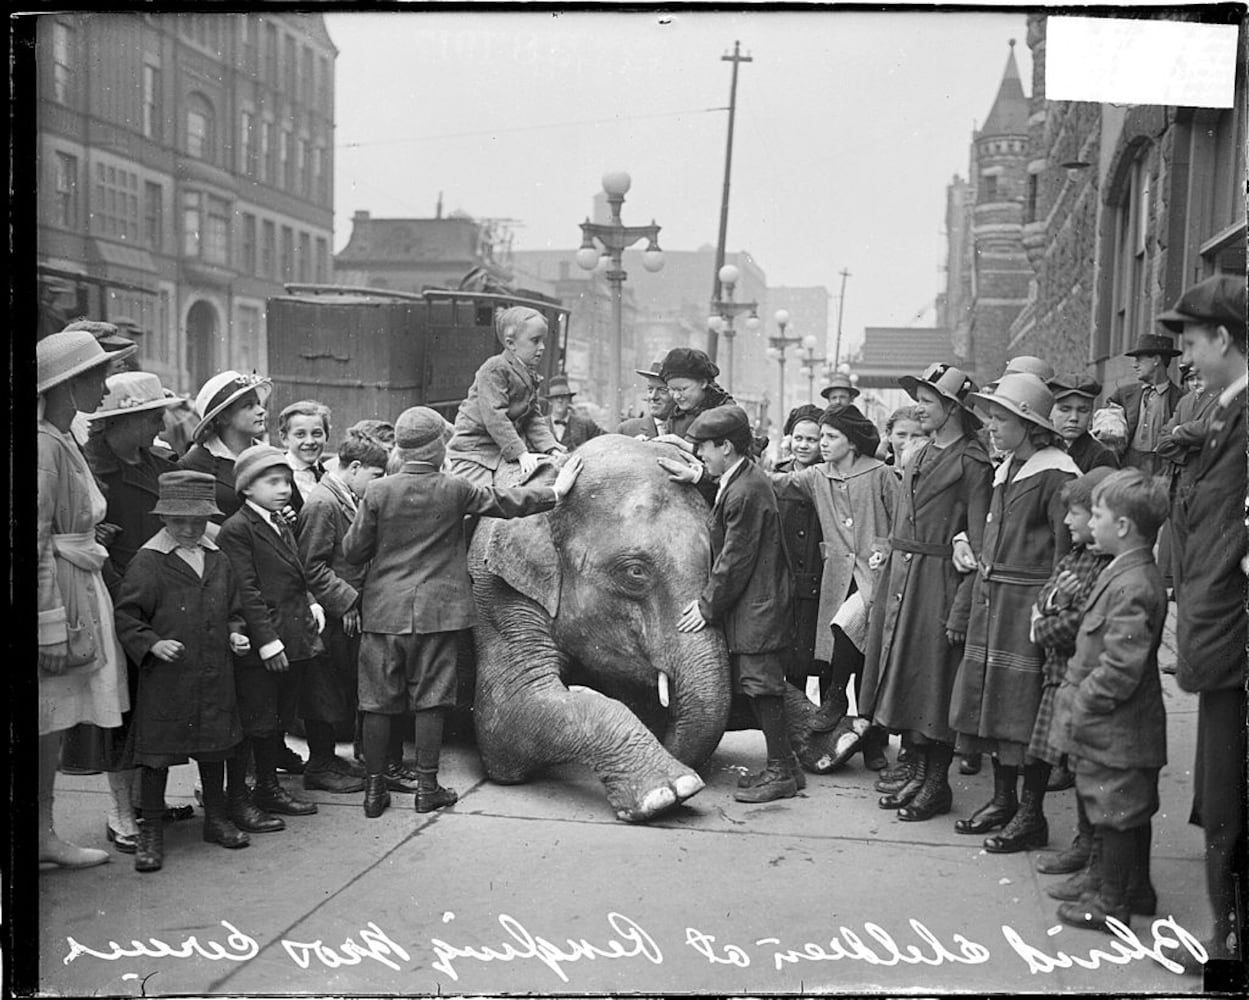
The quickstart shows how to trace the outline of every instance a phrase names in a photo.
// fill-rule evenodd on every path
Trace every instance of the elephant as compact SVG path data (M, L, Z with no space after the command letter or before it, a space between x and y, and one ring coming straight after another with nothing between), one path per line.
M755 728L749 710L732 698L728 655L722 631L713 625L691 634L675 628L681 609L701 592L710 573L709 505L696 488L672 482L655 460L676 455L674 445L609 434L593 438L574 451L585 463L572 492L550 512L512 520L482 519L473 530L468 559L477 612L473 631L473 722L482 763L490 780L506 784L520 783L545 766L575 762L589 766L603 782L610 805L621 820L643 823L691 797L705 786L697 770L709 759L727 729ZM806 770L827 774L835 734L812 733L807 724L814 708L802 693L792 688L785 699L791 742ZM498 486L521 481L516 464L499 469ZM559 461L539 468L530 482L553 481Z

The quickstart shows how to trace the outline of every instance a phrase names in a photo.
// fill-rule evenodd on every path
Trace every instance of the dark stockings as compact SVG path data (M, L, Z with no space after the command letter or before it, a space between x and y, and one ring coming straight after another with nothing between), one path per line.
M786 760L790 751L790 747L785 720L783 697L770 695L768 696L751 696L750 703L764 736L769 760Z
M168 777L168 769L143 766L140 769L140 813L145 822L162 823L165 806L165 794Z
M336 743L334 736L334 726L330 723L317 720L304 720L304 726L311 759L319 762L323 762L335 756Z
M418 774L436 774L438 769L444 728L444 713L442 709L428 709L417 711L414 716L414 739Z
M391 716L379 713L363 712L362 739L366 770L369 775L380 775L385 771L387 762L387 751L391 741Z

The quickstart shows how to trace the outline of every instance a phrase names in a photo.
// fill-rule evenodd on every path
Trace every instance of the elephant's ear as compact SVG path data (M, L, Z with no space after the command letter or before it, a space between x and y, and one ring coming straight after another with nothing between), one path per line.
M558 612L561 583L560 563L554 544L547 514L540 514L495 523L485 553L485 567L519 592L539 603L554 618Z

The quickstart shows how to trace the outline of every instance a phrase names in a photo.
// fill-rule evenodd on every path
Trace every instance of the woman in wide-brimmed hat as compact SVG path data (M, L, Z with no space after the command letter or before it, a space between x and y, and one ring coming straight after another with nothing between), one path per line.
M901 732L912 753L906 763L877 783L881 808L895 809L901 821L923 821L950 811L953 798L947 775L954 753L955 735L948 724L951 693L963 652L971 604L972 577L958 573L951 560L953 536L966 531L974 551L979 553L992 487L993 466L976 432L981 423L969 408L968 399L976 385L954 365L937 362L917 377L905 376L898 381L916 403L921 428L928 438L902 465L902 482L890 540L890 556L879 586L888 599L875 601L870 621L860 711L885 729Z
M702 351L694 348L678 347L669 351L660 366L660 376L667 386L676 408L669 419L669 433L681 437L700 413L720 406L736 404L734 398L714 380L719 376L719 367Z
M266 429L266 405L271 389L271 381L266 377L229 370L209 378L196 396L195 408L201 417L193 432L194 445L177 463L180 468L214 475L216 503L223 513L211 519L219 525L243 503L235 491L234 467L237 456L264 437Z
M62 331L37 343L38 440L38 488L39 732L38 837L40 862L68 868L88 867L108 861L108 852L67 843L56 835L53 825L53 792L63 731L83 722L110 729L119 726L129 705L124 658L115 632L113 606L101 572L109 554L96 538L96 528L104 518L107 504L70 429L76 413L97 411L108 391L105 380L109 364L123 352L108 354L89 331Z
M1030 610L1042 585L1071 544L1061 492L1065 483L1080 474L1049 419L1054 397L1038 376L1025 373L1004 375L992 393L974 393L969 397L984 416L994 448L1006 455L994 474L994 486L974 581L964 654L955 681L950 710L950 727L958 733L958 752L992 752L995 790L991 801L954 827L959 834L984 834L1002 827L1000 834L987 837L983 845L990 853L1011 853L1045 846L1049 828L1040 807L1051 766L1026 755L1041 699L1043 652L1030 638ZM1016 795L1019 769L1024 771L1022 800Z

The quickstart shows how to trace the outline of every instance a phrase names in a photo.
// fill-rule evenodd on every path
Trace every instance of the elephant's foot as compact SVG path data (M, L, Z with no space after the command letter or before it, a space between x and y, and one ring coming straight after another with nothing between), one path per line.
M705 786L703 779L695 773L688 773L635 795L629 787L608 787L608 798L619 819L628 822L645 822L693 796Z
M870 725L869 720L843 718L831 733L812 733L807 743L799 753L799 758L805 768L819 774L828 774L841 768L861 747L864 735Z

